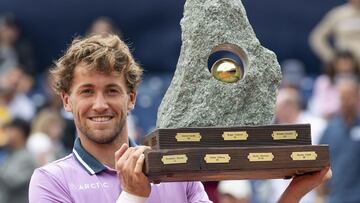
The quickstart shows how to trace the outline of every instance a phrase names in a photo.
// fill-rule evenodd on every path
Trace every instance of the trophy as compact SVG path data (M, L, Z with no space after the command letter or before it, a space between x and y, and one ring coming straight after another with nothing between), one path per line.
M143 144L151 146L152 150L145 152L145 162L143 170L150 180L160 182L173 181L245 179L288 178L293 176L320 170L324 167L329 165L328 146L324 145L311 145L310 124L288 125L269 125L272 119L275 103L276 93L281 80L281 72L275 54L261 45L254 32L247 18L245 10L240 0L187 0L184 9L184 15L181 21L182 33L182 46L175 74L159 108L157 120L157 129L144 138Z

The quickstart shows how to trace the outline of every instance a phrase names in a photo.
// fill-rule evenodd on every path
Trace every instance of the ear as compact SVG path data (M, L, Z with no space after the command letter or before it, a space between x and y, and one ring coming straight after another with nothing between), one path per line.
M61 93L61 97L65 111L70 112L72 112L72 108L71 104L69 100L69 96L70 97L68 93L65 93L63 90Z
M130 111L134 109L136 100L136 96L137 92L135 91L130 91L129 95L128 106L128 111Z

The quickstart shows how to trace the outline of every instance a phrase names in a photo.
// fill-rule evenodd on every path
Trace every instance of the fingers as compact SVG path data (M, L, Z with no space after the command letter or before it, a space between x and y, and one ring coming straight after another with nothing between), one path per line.
M120 149L115 152L115 163L118 159L119 161L119 159L125 152L129 147L128 146L125 142L121 147Z
M115 153L115 161L116 165L115 166L117 170L120 170L126 166L126 162L128 158L130 155L134 150L132 147L128 147L128 145L127 144L123 144L121 148Z
M129 163L130 162L129 164L136 165L141 156L144 152L145 151L151 148L147 147L148 146L138 146L140 147L136 147L134 152L132 152L134 153L130 155L132 156L128 158Z
M143 152L150 149L150 147L146 146L128 147L125 143L115 154L115 158L117 162L116 167L117 165L117 169L119 169L126 166L131 166L128 168L132 168L135 171L139 172L139 166L140 168L140 173L142 170L142 168L144 160L144 156L140 156L144 153Z
M131 154L132 154L135 149L136 148L130 147L127 149L126 150L124 154L123 152L123 155L118 159L122 161L120 162L126 162Z
M144 162L145 157L144 154L141 154L139 158L136 163L134 171L135 175L136 174L142 173L142 170Z
M149 181L142 171L142 167L144 163L144 151L145 151L151 148L144 146L132 147L122 146L116 153L116 158L118 159L116 163L116 168L121 186L123 190L131 194L137 195L143 197L149 197L151 190L151 186Z

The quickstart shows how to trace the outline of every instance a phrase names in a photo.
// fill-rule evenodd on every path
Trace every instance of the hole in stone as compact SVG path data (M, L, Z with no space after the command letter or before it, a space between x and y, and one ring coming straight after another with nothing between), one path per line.
M244 77L247 63L247 58L244 51L238 46L233 44L225 43L226 44L221 44L214 47L209 56L208 61L208 68L214 78L220 81L227 83L234 83L238 81Z

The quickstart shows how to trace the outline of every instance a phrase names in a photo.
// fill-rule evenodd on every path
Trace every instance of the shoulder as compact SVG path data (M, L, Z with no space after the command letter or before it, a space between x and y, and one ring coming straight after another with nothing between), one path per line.
M69 155L61 159L57 160L42 167L35 169L31 179L31 183L36 184L38 183L36 182L41 182L47 185L54 184L59 185L66 179L65 177L67 173L71 173L72 168L74 167L73 164L75 160L72 154Z
M335 7L328 12L326 16L335 20L342 20L343 17L346 17L353 14L354 12L354 8L348 3Z
M350 4L352 3L347 3L343 4L333 8L333 9L329 11L334 13L338 12L343 13L351 11L354 11L355 9L355 7Z
M55 176L64 175L64 172L69 173L77 168L76 166L77 164L74 155L71 153L63 158L59 159L48 164L44 166L37 169L39 171L46 173L51 174Z
M338 114L335 114L327 123L326 127L323 133L323 137L336 135L340 132L339 131L343 130L344 126L343 127L343 122L341 118Z
M328 122L327 127L330 128L334 128L334 127L338 128L340 124L341 125L343 124L343 120L341 116L340 117L339 113L336 113Z
M74 158L72 154L71 154L63 158L53 162L35 170L31 178L29 189L29 202L40 202L46 199L50 199L62 202L68 202L70 196L68 188L66 181L68 178L66 177L68 173L72 173L74 169Z

